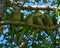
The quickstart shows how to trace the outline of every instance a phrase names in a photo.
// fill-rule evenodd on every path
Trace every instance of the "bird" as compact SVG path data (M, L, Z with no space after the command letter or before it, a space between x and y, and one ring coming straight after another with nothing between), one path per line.
M14 7L14 13L11 20L14 21L21 21L21 13L19 8L18 7Z

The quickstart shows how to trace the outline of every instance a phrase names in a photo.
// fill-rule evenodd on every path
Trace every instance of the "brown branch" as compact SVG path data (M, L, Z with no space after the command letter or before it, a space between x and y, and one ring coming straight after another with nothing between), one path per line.
M19 9L30 10L55 10L57 8L59 11L60 9L60 8L52 6L21 6L21 3L19 2L12 2L12 4L9 0L9 3L7 0L8 5L11 6L15 6L15 5L19 7L21 8Z
M51 30L55 29L60 26L60 25L56 25L49 27L45 26L41 26L37 25L24 22L16 21L0 21L0 24L3 25L8 25L6 24L13 25L18 25L27 26L35 28L41 29L45 30L43 29L47 30Z
M54 10L58 7L50 6L29 6L31 7L27 6L23 6L22 8L21 6L21 9L30 10ZM60 10L60 8L57 9Z

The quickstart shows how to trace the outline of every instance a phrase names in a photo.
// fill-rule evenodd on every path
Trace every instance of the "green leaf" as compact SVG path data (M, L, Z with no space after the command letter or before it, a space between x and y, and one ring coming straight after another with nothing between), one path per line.
M26 34L28 34L26 35L32 34L33 30L33 28L32 27L28 27L28 30Z
M53 31L55 30L46 30L45 32L49 35L53 43L54 43L55 37L54 39Z
M37 29L33 29L32 35L34 36L33 40L35 40L37 36L36 35L36 34L38 30Z
M19 42L22 41L24 34L27 33L28 29L28 27L23 27L22 30L22 32L19 38Z

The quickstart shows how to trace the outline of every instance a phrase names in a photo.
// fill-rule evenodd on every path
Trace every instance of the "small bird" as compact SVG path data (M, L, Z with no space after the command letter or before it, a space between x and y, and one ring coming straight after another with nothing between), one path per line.
M42 19L42 17L41 16L37 16L38 23L40 26L44 26Z
M17 7L15 7L14 13L11 20L14 21L21 21L21 13L19 8Z
M50 27L54 25L53 21L51 17L48 13L44 13L44 16L46 23L45 22L46 26ZM54 42L54 38L53 33L54 30L45 30L45 31L51 38L52 42Z

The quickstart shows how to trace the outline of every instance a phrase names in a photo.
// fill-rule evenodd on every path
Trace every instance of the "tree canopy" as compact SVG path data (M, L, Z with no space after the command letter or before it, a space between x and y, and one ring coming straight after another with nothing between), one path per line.
M60 0L0 0L0 47L3 48L60 48Z

